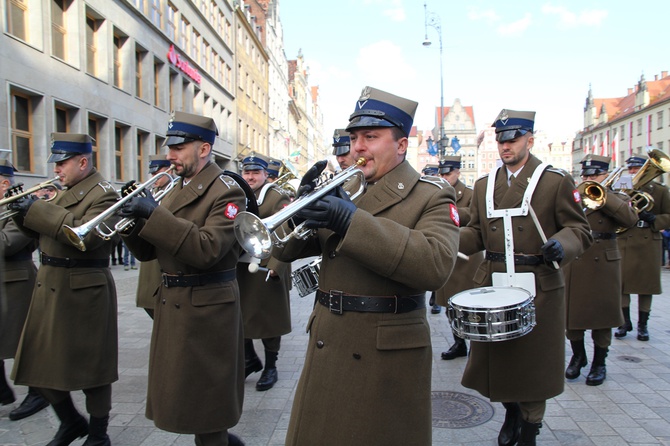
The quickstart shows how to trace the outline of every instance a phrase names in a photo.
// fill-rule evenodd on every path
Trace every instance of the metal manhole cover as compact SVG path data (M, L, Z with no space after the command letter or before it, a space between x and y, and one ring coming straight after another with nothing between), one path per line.
M488 421L493 417L494 413L493 407L486 401L478 397L464 393L448 391L434 391L432 394L432 426L438 428L466 428L480 425Z
M642 359L639 358L634 356L622 355L624 356L619 356L616 358L622 361L633 363L638 363L642 362Z

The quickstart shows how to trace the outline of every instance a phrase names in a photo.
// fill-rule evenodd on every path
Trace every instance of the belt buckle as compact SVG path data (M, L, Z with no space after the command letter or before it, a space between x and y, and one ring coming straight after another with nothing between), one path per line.
M396 314L398 314L400 299L398 295L394 295L393 297L394 299L394 309L393 313Z
M343 314L342 301L343 301L342 292L338 290L329 290L329 312L341 315ZM336 305L334 305L334 296Z
M646 227L645 224L646 222L642 220L639 220L636 225L637 227L642 228Z
M162 276L162 283L165 288L169 288L169 283L167 274L163 273Z

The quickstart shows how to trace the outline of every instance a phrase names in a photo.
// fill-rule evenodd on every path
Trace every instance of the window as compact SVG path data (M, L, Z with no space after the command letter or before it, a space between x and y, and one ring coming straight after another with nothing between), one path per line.
M150 17L153 24L159 29L163 29L163 20L162 11L161 0L151 0L151 10Z
M52 51L53 55L65 61L66 49L66 20L65 16L68 5L65 0L53 0L52 3L51 13L52 31Z
M175 94L175 87L178 81L178 74L170 70L170 76L168 88L169 102L169 111L174 111L176 103Z
M115 33L113 37L113 48L114 70L114 86L119 88L123 88L122 63L122 51L125 38Z
M154 63L154 70L153 74L154 78L153 80L154 84L154 106L161 107L163 104L161 92L162 83L161 82L161 73L165 64L161 61L155 58Z
M200 49L199 45L200 37L199 33L196 31L192 31L190 36L189 53L192 59L198 63L200 59Z
M620 128L620 139L622 142L625 138L625 125L621 125Z
M65 133L70 132L71 128L71 124L75 113L77 111L63 104L56 104L54 111L54 120L55 118L54 128L56 132L61 132Z
M179 45L183 51L188 51L189 34L189 23L182 15L180 26Z
M149 151L148 142L149 144L149 133L145 132L141 130L137 130L136 144L137 146L137 155L136 162L137 176L141 182L147 181L147 168L145 168L145 163L145 159L148 159ZM148 166L147 162L146 166Z
M7 18L8 32L16 37L28 42L27 28L28 29L27 23L28 11L28 0L9 0L8 5Z
M25 172L33 172L32 162L33 158L33 106L30 96L19 92L11 91L11 141L14 166L20 171Z
M98 72L97 67L97 51L98 47L97 42L97 34L101 23L91 16L87 15L86 20L86 72L97 77Z
M641 135L642 133L642 119L638 119L637 122L637 135Z
M93 139L92 146L92 161L93 167L98 168L99 162L99 149L101 141L100 142L99 136L101 133L102 120L97 118L92 115L89 115L88 124L88 132L89 136Z
M114 128L114 145L115 149L114 153L115 159L115 179L118 181L124 181L123 163L124 149L124 145L125 127L121 126L120 124L116 124Z
M134 4L137 9L143 14L146 14L146 7L145 0L134 0Z
M170 41L174 41L177 34L177 30L176 15L177 11L175 7L170 3L167 4L166 19L166 32L168 37Z
M662 129L663 125L663 111L659 111L657 114L657 122L658 120L657 127L658 129Z
M137 46L135 54L135 82L136 96L141 98L144 97L144 92L142 86L143 81L142 76L142 66L143 60L145 53Z

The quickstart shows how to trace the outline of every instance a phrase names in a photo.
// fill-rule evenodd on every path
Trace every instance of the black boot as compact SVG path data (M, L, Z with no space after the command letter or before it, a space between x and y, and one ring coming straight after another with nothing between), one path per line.
M523 420L522 419L521 425L520 438L519 436L518 446L536 446L536 437L539 433L543 423L533 423Z
M575 379L579 377L582 368L587 365L587 360L584 343L583 339L579 340L572 340L570 341L573 353L572 357L567 368L566 367L565 376L568 379Z
M498 437L498 446L512 446L516 444L519 438L522 419L521 416L521 410L518 403L502 403L506 410L505 418Z
M637 339L641 341L649 341L649 335L647 325L650 313L648 312L639 311L639 316L637 330L638 331L637 335Z
M633 327L632 326L630 314L630 307L622 307L622 311L624 319L624 323L622 326L618 327L614 334L615 338L622 338L626 336L628 331L632 331Z
M9 413L9 419L13 421L21 420L34 414L49 406L49 404L38 391L31 387L30 386L28 392L21 405Z
M441 358L444 360L451 360L459 357L463 357L467 356L467 346L465 340L461 338L455 334L453 334L454 340L455 341L449 349L441 354Z
M278 375L276 367L276 361L278 356L278 352L271 352L265 349L265 354L266 360L265 367L263 371L261 376L256 385L256 389L259 391L265 391L271 389L278 380Z
M90 416L89 432L88 437L82 446L111 446L111 442L107 433L107 429L109 420L109 416L101 418Z
M262 370L263 366L255 351L253 344L253 340L249 339L244 339L245 365L245 378L251 374Z
M78 438L85 437L88 433L88 424L86 420L76 409L70 395L66 399L52 406L61 423L59 428L55 436L46 446L66 446L70 444Z
M592 386L596 386L602 384L606 378L606 370L605 359L607 355L608 349L594 346L594 356L591 368L589 373L586 379L586 385Z
M228 435L228 446L245 446L245 444L241 439L240 437L229 432L228 431L227 437Z
M16 399L14 393L12 389L9 385L6 379L5 371L4 366L4 361L0 359L0 405L7 405L13 403Z

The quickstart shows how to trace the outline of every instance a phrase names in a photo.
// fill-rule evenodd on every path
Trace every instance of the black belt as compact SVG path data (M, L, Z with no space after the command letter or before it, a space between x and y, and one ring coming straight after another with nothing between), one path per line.
M651 225L647 222L642 220L639 220L636 224L635 226L639 228L649 228L650 226Z
M32 252L20 252L13 255L7 256L5 256L4 260L8 262L10 262L32 260Z
M175 275L164 273L162 275L162 284L166 287L191 287L200 286L213 283L218 283L231 281L236 278L236 269L230 269L230 270L208 273L184 275Z
M544 263L544 259L542 255L520 255L514 254L514 261L515 265L527 265L532 266L539 265ZM486 259L491 261L498 262L506 262L506 257L504 253L500 253L496 252L486 251Z
M339 291L332 290L328 293L317 289L316 296L317 301L334 313L341 314L345 311L385 313L404 313L423 308L425 308L425 293L413 295L395 296L370 296L352 295L344 294Z
M41 255L41 263L44 265L67 268L105 268L109 266L109 259L77 259L53 257L47 255L43 253Z
M616 233L612 233L595 231L592 230L591 232L594 239L609 240L618 238Z

